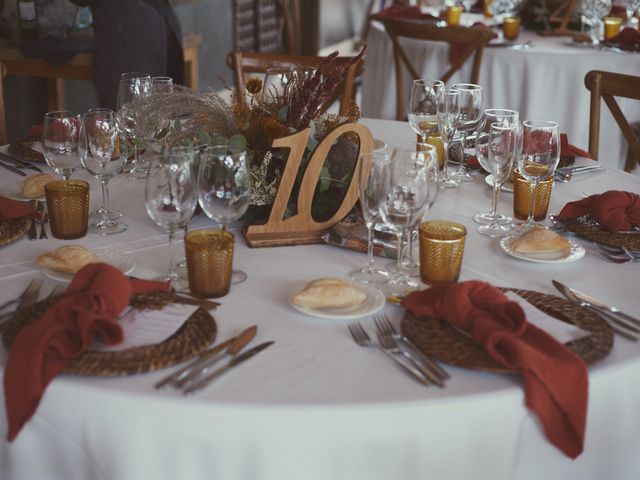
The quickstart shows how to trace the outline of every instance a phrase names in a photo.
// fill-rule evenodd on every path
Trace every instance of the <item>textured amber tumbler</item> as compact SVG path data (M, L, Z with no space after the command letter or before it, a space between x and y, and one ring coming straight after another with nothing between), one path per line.
M513 182L514 188L514 217L520 220L527 220L529 212L531 195L531 185L516 169ZM547 215L554 179L550 179L539 182L534 191L534 221L544 221Z
M234 235L227 231L214 229L189 231L185 237L185 248L189 287L192 294L196 296L217 298L225 295L229 292L231 278L234 246Z
M446 12L446 21L448 25L453 26L460 24L461 15L463 11L463 7L459 5L448 6Z
M45 192L51 232L54 238L67 240L80 238L86 236L88 225L89 197L89 185L86 181L74 180L58 180L45 184Z
M466 235L466 228L461 224L448 221L433 220L421 224L419 228L420 258L420 275L423 282L429 285L433 285L445 283L455 283L458 279L460 272Z
M421 151L420 143L425 143L433 146L436 148L436 152L438 164L438 170L441 171L444 169L444 145L442 140L439 135L430 135L425 141L425 137L417 133L417 149Z
M619 33L621 28L622 19L618 17L605 17L604 22L604 40L609 41L616 37Z
M506 17L503 21L503 27L502 25L503 32L503 36L505 40L516 40L519 34L520 24L520 18L516 17Z

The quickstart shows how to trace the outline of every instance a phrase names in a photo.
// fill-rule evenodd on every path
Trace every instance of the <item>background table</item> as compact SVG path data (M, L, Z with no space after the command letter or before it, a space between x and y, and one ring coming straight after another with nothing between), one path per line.
M423 387L403 373L380 352L355 346L344 323L302 316L286 303L291 290L316 277L345 276L348 271L365 263L365 255L326 245L272 248L250 250L237 238L235 265L248 273L248 281L233 287L215 314L221 340L252 324L259 325L256 341L275 340L274 346L188 399L173 391L155 391L152 385L172 369L124 378L57 377L50 385L37 412L12 445L0 438L0 479L128 480L152 478L284 480L290 478L325 479L524 479L637 480L640 476L640 409L640 345L616 336L614 349L606 359L590 368L589 409L584 453L572 462L547 441L536 418L525 408L521 381L517 375L499 375L447 367L452 376L445 389ZM520 261L502 253L496 240L477 235L471 215L489 208L491 192L479 175L473 183L441 193L428 217L450 219L467 225L468 233L461 279L482 279L498 285L525 288L553 294L552 278L604 299L632 313L637 313L638 264L617 265L603 260L588 243L586 257L574 263L550 265ZM148 279L166 271L168 238L149 219L144 208L142 183L115 177L110 184L112 208L124 210L129 230L123 234L105 237L90 235L76 242L94 248L107 248L130 254L138 263L134 275ZM54 239L31 241L24 239L0 249L0 303L20 293L32 277L42 277L34 261L38 255L65 243ZM555 186L551 204L552 213L584 192L600 192L604 185L638 192L639 179L614 169ZM365 120L375 136L391 144L415 137L406 123ZM390 304L385 310L397 325L404 311ZM92 180L92 205L97 206L100 200L98 181ZM503 194L500 209L510 211L512 196ZM205 218L195 218L192 227L211 225ZM4 411L0 416L0 434L7 434ZM372 318L364 318L364 326L373 333ZM0 347L0 364L5 365L7 353Z
M542 37L532 32L522 31L517 41L531 42L529 48L517 49L502 47L489 47L484 49L479 84L484 88L484 108L510 108L520 112L521 119L548 119L558 122L562 132L568 133L570 142L587 150L590 109L590 95L584 84L584 77L589 70L601 70L633 75L640 73L640 53L620 53L573 46L569 37ZM374 22L369 32L365 71L362 82L362 112L365 117L395 119L396 87L392 45L380 22ZM401 43L414 66L426 78L439 78L448 68L448 44L404 39ZM627 145L609 110L603 104L601 115L599 161L623 169L626 156ZM626 99L619 99L620 107L630 121L640 121L640 102ZM471 66L470 60L448 83L469 82ZM410 77L405 70L405 96L410 92Z

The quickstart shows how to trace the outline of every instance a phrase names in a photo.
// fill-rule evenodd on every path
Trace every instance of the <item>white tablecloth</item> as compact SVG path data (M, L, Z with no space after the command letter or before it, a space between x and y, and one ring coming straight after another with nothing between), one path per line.
M248 281L233 287L215 314L221 340L252 324L258 324L257 341L276 340L273 346L192 397L185 398L175 391L155 391L152 385L172 369L124 378L89 378L64 375L56 378L49 386L36 413L13 443L0 439L0 479L58 480L219 479L281 480L372 479L600 479L635 480L640 477L640 381L640 346L616 336L614 349L607 358L590 368L589 407L584 454L572 462L547 441L535 416L525 408L521 381L517 376L490 374L448 367L452 377L444 389L422 387L396 368L381 352L355 346L343 321L316 319L299 314L286 303L291 289L319 276L346 276L347 271L363 264L365 255L325 245L250 250L237 238L235 265L248 273ZM490 206L490 191L480 177L461 188L442 192L428 218L446 218L465 224L469 231L461 279L481 279L497 284L554 293L551 278L598 296L632 313L637 313L638 263L621 265L605 262L588 243L586 257L574 263L551 265L525 262L503 255L495 240L477 235L471 215ZM138 262L134 275L146 278L163 273L167 264L167 241L144 212L142 183L117 178L112 183L112 207L124 209L129 231L111 237L88 236L77 242L94 248L106 247L130 254ZM37 255L64 243L55 239L32 241L24 239L0 249L0 303L19 293L33 276L42 277L34 261ZM638 178L612 169L555 186L551 212L585 192L596 192L612 187L639 192ZM414 137L406 123L366 120L374 135L392 144ZM403 314L400 307L388 305L386 311L397 324ZM92 179L92 204L99 204L98 183ZM512 198L504 194L499 208L510 211ZM0 434L6 435L6 419L0 414ZM372 318L364 318L364 326L373 333ZM7 353L0 347L0 365L6 362ZM195 219L195 226L210 223L203 219Z
M584 85L584 77L590 70L601 70L633 75L640 74L640 55L636 53L619 53L572 46L568 37L542 37L532 32L522 31L518 41L532 41L529 48L520 50L501 47L489 47L484 50L479 82L484 89L484 108L510 108L519 111L522 119L546 119L558 122L562 131L568 134L571 143L588 150L590 103L590 93ZM361 105L364 117L395 119L396 105L396 86L392 44L379 22L374 22L369 32L365 71L363 76ZM448 44L404 39L400 41L417 70L426 78L439 78L448 68ZM606 105L602 101L601 116L599 161L622 169L626 158L627 144ZM640 121L640 102L627 99L618 99L619 105L629 121ZM468 82L470 78L471 61L468 61L448 83ZM404 71L405 95L410 92L411 76Z

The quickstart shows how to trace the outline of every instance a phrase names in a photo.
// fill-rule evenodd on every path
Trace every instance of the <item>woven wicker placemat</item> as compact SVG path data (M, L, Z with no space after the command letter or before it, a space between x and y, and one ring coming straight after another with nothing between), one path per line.
M433 318L417 317L407 311L401 323L402 332L425 354L448 364L469 369L505 373L517 373L517 371L507 369L499 365L490 358L481 345L474 342L470 337L451 326L448 322ZM613 345L613 331L607 322L594 313L569 301L554 296L527 290L502 288L503 291L513 291L539 309L551 316L589 331L591 335L570 342L565 345L582 358L586 364L592 364L604 358L610 351Z
M568 230L588 240L615 247L620 247L624 246L632 250L640 250L640 232L636 233L611 233L604 230L595 222L591 220L589 216L584 216L575 219L563 220L563 223Z
M11 143L8 148L8 153L22 160L39 163L46 163L43 154L33 149L32 144L40 139L34 138L29 138Z
M69 374L106 377L127 375L147 372L171 366L182 362L199 354L215 341L217 330L215 320L207 310L199 307L174 334L161 343L131 348L126 350L107 352L91 350L86 351L70 363L64 371ZM53 304L62 296L56 296L44 300L16 314L6 327L3 334L3 343L9 349L18 333L25 326L37 320ZM171 293L155 292L133 297L130 303L132 307L139 309L158 309L169 303L192 303Z
M32 223L32 219L24 217L25 218L21 218L5 221L0 221L0 246L14 242L28 231Z

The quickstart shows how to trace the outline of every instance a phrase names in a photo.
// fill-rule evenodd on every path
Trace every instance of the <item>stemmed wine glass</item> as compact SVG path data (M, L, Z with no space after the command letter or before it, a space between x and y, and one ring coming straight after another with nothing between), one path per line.
M559 127L556 122L540 120L528 120L523 122L522 133L522 150L517 159L518 172L530 183L530 201L528 217L525 223L520 225L520 229L526 230L535 225L534 217L535 207L535 191L539 182L547 180L553 176L560 157L560 148Z
M173 91L173 81L172 77L166 76L155 76L151 78L151 93L155 94L170 93Z
M454 188L459 185L459 181L448 176L449 149L456 132L460 114L460 107L459 102L460 94L459 90L449 89L443 91L438 95L437 102L437 123L439 132L443 142L445 159L444 164L444 175L441 181L441 188Z
M145 206L150 217L158 226L168 233L170 253L169 268L163 280L177 280L179 276L175 269L174 262L173 242L176 232L184 227L190 220L194 212L197 201L196 186L196 175L190 162L183 162L175 161L170 157L164 157L158 156L153 159L145 187Z
M44 155L47 165L57 173L62 176L65 181L69 179L74 171L81 166L80 156L78 151L82 119L81 115L76 112L70 111L47 112L44 119L42 143Z
M438 96L444 89L444 83L439 80L420 79L413 81L407 108L407 114L409 123L416 134L421 136L424 143L432 136L438 133L438 129L437 116Z
M501 224L498 220L497 208L500 191L502 186L508 177L513 165L518 142L518 131L516 125L506 125L501 122L496 122L491 124L489 134L489 138L487 148L487 156L481 160L481 164L486 170L491 172L493 178L492 219L491 223L479 226L477 230L480 234L495 237L508 235L511 231L511 225Z
M368 231L367 263L364 267L348 272L352 279L366 283L374 283L388 278L388 271L376 268L373 256L373 229L380 217L379 208L387 193L390 180L390 159L387 153L381 152L374 152L360 155L360 162L358 168L358 186L360 205L364 221Z
M251 197L250 179L248 171L248 161L246 151L236 152L232 151L225 145L208 146L200 155L200 162L197 187L199 204L207 216L219 224L223 230L227 229L229 223L240 218L246 211L249 205ZM243 282L247 277L244 271L233 269L231 283L235 284Z
M461 148L460 159L457 170L450 175L461 182L472 181L473 179L466 170L464 160L464 154L466 147L466 137L468 132L475 131L482 117L483 109L483 92L482 87L474 84L459 83L451 87L459 92L459 98L458 102L460 110L460 114L458 120L457 131L461 133Z
M435 168L435 158L431 155L426 155L422 152L415 151L411 154L403 155L395 155L391 163L391 179L385 199L381 202L380 209L381 218L384 222L397 236L397 242L396 273L385 283L380 285L388 296L395 297L401 297L419 286L418 282L410 278L402 268L405 244L404 238L419 222L429 199L429 186L427 179L429 169Z
M127 230L127 225L116 219L120 217L109 209L109 198L108 183L110 179L121 171L126 157L126 149L123 150L124 143L114 111L104 109L90 111L83 115L80 136L79 151L82 164L86 170L101 182L102 190L102 205L99 210L91 214L92 220L89 231L104 235L120 233Z
M636 28L638 27L638 20L635 15L636 11L640 10L640 0L624 0L623 4L625 8L627 17L627 24L629 27Z
M295 68L289 67L280 67L272 66L267 68L264 79L262 93L263 99L274 101L283 96L287 85L295 74Z
M133 160L131 165L131 169L127 172L126 178L136 179L146 178L149 164L139 157L138 147L137 122L132 107L133 102L150 95L152 87L151 76L143 73L136 72L122 73L119 83L117 94L117 112L120 125L127 135L128 139L133 144Z
M508 109L486 109L476 132L475 147L476 156L481 166L484 166L488 161L488 150L490 143L490 135L491 125L496 122L504 126L512 126L517 127L518 135L520 132L519 113L517 111ZM491 211L474 215L474 221L481 224L486 224L490 223L494 220L493 209ZM507 224L513 220L509 217L498 213L497 219L498 223ZM519 152L516 144L516 154ZM487 172L491 173L491 171L484 168Z

